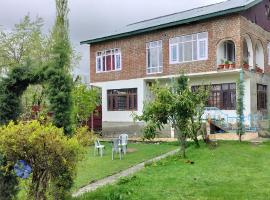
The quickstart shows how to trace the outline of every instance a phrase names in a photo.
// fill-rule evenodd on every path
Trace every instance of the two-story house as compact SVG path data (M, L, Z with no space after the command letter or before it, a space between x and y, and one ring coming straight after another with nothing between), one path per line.
M251 116L257 114L266 115L270 106L268 101L270 77L269 71L270 59L270 5L269 0L230 0L224 2L168 15L127 25L123 29L116 32L81 42L90 46L90 84L102 88L102 98L103 126L121 126L133 124L132 112L142 113L144 102L149 100L149 86L157 79L162 83L170 82L172 78L184 72L189 77L191 86L206 85L211 85L211 92L207 106L216 108L230 116L236 116L236 83L240 76L241 70L244 70L244 78L245 92L244 97L245 115L247 119Z

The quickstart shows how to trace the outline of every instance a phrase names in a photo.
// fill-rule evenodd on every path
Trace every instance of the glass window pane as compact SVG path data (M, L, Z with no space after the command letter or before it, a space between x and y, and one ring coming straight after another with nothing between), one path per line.
M184 61L192 61L192 42L187 42L185 43L184 44Z
M171 38L170 40L170 44L177 44L178 42L178 38Z
M192 35L185 35L187 36L183 36L183 42L187 42L192 40Z
M177 60L177 48L178 46L177 45L173 45L172 47L171 45L171 53L170 51L171 55L171 60L172 62L176 62Z
M206 58L206 47L207 49L206 45L206 41L205 40L201 40L200 42L199 40L199 58Z
M159 55L159 61L158 59L159 62L157 66L163 66L163 58L162 51L162 47L159 47L158 51Z
M228 90L229 88L229 84L222 84L222 89L224 90Z
M183 62L183 43L180 43L179 46L179 53L178 51L179 55L179 62Z
M112 65L111 61L112 63L112 59L111 55L107 55L109 56L106 56L106 71L110 71L112 66L111 63Z
M158 66L158 62L157 58L158 60L157 55L158 51L157 48L152 48L151 50L150 48L150 53L151 67L155 67Z
M194 41L193 44L193 60L197 60L197 41Z
M98 57L96 61L97 63L96 62L97 68L96 70L99 72L102 70L102 62L101 64L102 58L100 57Z
M120 69L121 67L121 58L119 54L115 55L115 67L116 69Z

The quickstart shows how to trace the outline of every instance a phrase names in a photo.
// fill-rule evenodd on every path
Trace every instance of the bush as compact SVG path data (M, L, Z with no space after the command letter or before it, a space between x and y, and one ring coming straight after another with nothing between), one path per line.
M17 194L18 190L17 184L18 186L18 181L15 175L10 169L10 168L7 170L5 170L4 166L6 166L6 160L0 153L0 197L1 197L0 199L9 200L11 199Z
M31 121L26 123L20 122L17 125L12 122L7 125L0 128L0 152L2 152L6 159L5 170L11 172L12 170L9 166L14 166L18 160L24 160L32 169L31 183L28 193L29 197L36 199L46 199L49 197L53 197L53 199L64 199L67 195L72 185L75 174L76 164L78 161L78 156L81 152L81 148L76 138L69 138L65 136L63 130L52 125L53 124L43 125L36 121Z
M82 146L89 146L93 144L94 144L94 142L96 138L96 137L92 132L88 130L88 127L80 127L76 129L75 133L75 137Z

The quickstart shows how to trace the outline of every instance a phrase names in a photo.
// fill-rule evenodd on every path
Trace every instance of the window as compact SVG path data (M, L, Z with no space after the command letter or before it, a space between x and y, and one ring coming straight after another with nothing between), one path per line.
M267 110L267 85L265 85L257 84L257 110Z
M198 33L190 35L186 35L173 38L170 39L170 64L173 64L187 62L202 60L207 60L208 56L208 35L207 31L202 33Z
M100 72L115 71L121 70L121 53L120 49L110 49L112 50L100 51L102 52L97 52L96 57L96 72Z
M155 42L151 42L147 43L146 47L147 51L147 73L149 74L158 73L162 73L163 69L163 63L162 46L162 41L153 41Z
M137 88L133 88L131 89L124 89L108 90L107 92L108 110L109 111L122 111L137 110Z
M235 62L235 46L233 42L231 41L225 41L224 44L224 60L231 61L231 62Z
M211 87L209 97L207 102L206 105L210 107L216 107L223 110L235 110L236 108L236 84L234 83L230 83L226 84L217 84L211 85ZM192 86L192 90L195 91L200 86ZM204 87L208 87L210 86L206 86Z

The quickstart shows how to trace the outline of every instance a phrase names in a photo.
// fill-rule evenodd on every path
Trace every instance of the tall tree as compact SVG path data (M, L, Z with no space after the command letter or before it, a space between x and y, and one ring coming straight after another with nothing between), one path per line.
M71 114L72 106L72 102L71 93L73 85L72 77L69 72L72 53L71 47L69 39L68 18L68 0L56 0L56 11L57 15L54 27L52 33L52 58L44 77L48 80L48 98L51 104L50 110L53 112L53 123L58 127L64 127L65 134L71 134L73 125L72 124Z

